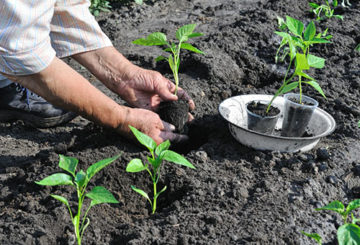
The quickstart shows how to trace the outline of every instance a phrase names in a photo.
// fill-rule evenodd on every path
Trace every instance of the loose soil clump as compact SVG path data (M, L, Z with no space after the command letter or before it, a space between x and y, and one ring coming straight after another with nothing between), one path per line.
M325 69L313 71L309 76L316 77L328 99L305 87L303 93L319 101L319 107L330 113L337 123L336 131L327 138L322 139L315 149L305 153L259 152L241 145L230 135L226 122L219 116L218 107L223 99L242 94L273 94L281 85L286 69L285 65L274 61L274 57L281 40L274 32L277 28L277 16L291 16L302 21L309 21L314 18L310 11L307 0L225 0L221 1L209 0L150 0L141 5L116 5L111 13L104 13L99 16L99 23L116 47L131 61L145 68L156 70L172 80L171 71L166 64L153 61L159 50L133 45L131 41L156 31L171 33L184 24L197 23L197 31L206 34L196 41L196 46L207 55L186 53L181 57L180 76L181 85L195 101L196 109L192 112L195 119L188 131L193 135L199 135L201 141L191 137L182 153L195 166L196 170L187 169L180 166L164 164L158 186L167 185L167 190L159 197L157 213L152 216L147 201L131 190L130 185L140 186L147 192L152 192L147 173L131 174L125 172L126 164L135 157L146 161L147 151L113 132L98 126L80 117L63 126L47 129L35 129L18 122L0 124L0 244L70 244L74 241L72 226L65 207L59 202L49 197L50 193L70 197L72 192L68 187L38 187L34 182L58 171L57 166L59 153L80 159L79 167L85 169L93 162L122 153L120 159L93 178L93 185L105 186L121 203L95 206L90 215L91 223L84 237L84 244L303 244L314 244L299 231L318 232L328 244L334 244L340 218L326 212L314 212L313 210L334 200L340 200L345 203L360 197L360 134L357 123L360 118L360 53L353 51L360 40L360 3L354 0L351 7L338 9L344 17L344 22L334 18L325 20L317 24L317 28L324 30L329 27L328 33L333 35L332 44L318 45L313 51L317 56L326 58ZM72 60L65 60L75 69L90 80L98 88L119 103L125 103Z

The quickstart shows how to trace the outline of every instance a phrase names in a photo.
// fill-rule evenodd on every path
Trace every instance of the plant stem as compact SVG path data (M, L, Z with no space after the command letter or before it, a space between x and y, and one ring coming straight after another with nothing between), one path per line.
M153 184L154 194L154 198L152 208L152 214L154 214L156 210L156 206L157 196L156 198L157 190L157 184L154 178L153 180Z
M302 102L302 91L301 78L303 77L299 76L299 95L300 93L299 101L300 105Z
M79 187L77 187L78 201L78 210L77 215L76 215L74 224L75 232L78 244L79 245L81 245L81 239L79 227L80 223L81 210L82 206L82 199L81 190L80 192Z

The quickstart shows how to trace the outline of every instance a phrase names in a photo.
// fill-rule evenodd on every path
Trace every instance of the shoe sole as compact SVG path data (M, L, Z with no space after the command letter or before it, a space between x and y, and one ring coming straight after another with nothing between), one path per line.
M44 118L40 117L30 114L22 112L12 111L4 110L6 111L0 111L0 122L8 122L16 120L20 120L29 125L38 128L45 128L57 126L68 122L77 117L77 114L73 113L74 112L69 112L60 116L54 117Z

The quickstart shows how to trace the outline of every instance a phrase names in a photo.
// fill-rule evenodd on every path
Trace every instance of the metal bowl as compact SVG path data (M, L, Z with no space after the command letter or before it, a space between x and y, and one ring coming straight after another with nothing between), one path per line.
M312 137L284 137L280 135L283 118L283 110L276 124L274 133L270 135L249 130L247 126L247 114L245 106L247 103L253 100L264 100L271 101L272 95L251 94L249 95L242 95L229 98L223 101L219 106L219 113L229 124L229 130L236 140L242 144L258 150L265 150L285 152L296 152L300 151L304 152L310 150L318 143L321 138L326 136L333 132L336 126L335 121L332 116L320 108L316 108L307 128L307 132ZM285 101L283 97L278 97L274 100L273 104L283 108Z

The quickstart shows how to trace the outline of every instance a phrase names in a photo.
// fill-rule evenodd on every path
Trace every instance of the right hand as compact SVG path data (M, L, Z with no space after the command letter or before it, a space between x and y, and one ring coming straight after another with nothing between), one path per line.
M143 133L149 136L158 144L162 143L164 141L169 140L174 143L178 143L187 140L189 136L174 133L175 127L173 125L161 120L158 114L146 109L130 108L125 122L119 129L121 134L123 134L129 138L134 138L133 134L128 126L130 125L141 131Z

